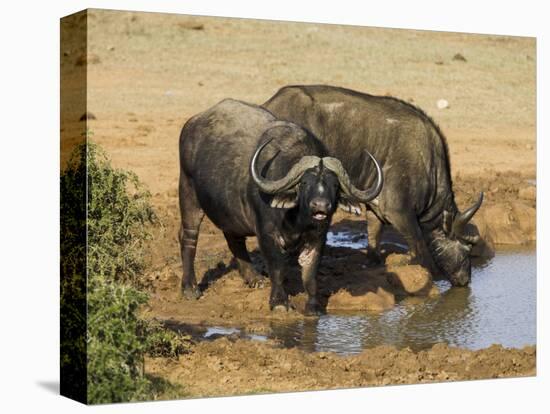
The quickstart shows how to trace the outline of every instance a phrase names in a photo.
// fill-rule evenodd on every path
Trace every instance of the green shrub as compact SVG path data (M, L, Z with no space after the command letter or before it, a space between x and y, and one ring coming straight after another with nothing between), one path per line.
M113 281L133 284L137 287L141 285L139 277L144 269L144 244L151 234L147 225L156 222L156 218L150 203L150 193L143 188L135 174L131 172L113 168L105 153L95 144L89 142L87 154L88 202L88 274L94 284L97 280Z
M62 317L70 315L75 297L82 293L83 269L87 271L87 320L75 317L67 327L64 319L63 328L66 339L62 334L62 366L70 364L87 353L87 402L92 403L105 403L131 401L155 398L167 383L146 377L143 371L144 356L147 352L154 356L176 356L186 349L185 339L175 333L167 331L158 324L139 319L137 309L148 301L148 295L140 290L143 286L142 276L145 265L145 243L151 236L149 229L156 218L150 203L150 194L142 187L136 175L130 172L113 168L105 153L96 144L88 143L77 148L61 179L62 287L61 297ZM86 328L86 337L75 333L79 323ZM87 202L83 202L83 181L87 180ZM84 316L80 305L73 313ZM76 344L76 350L70 347Z
M87 400L86 388L87 375L86 346L86 192L86 169L82 162L85 158L86 147L82 146L75 150L60 181L60 255L61 261L60 272L61 276L60 285L60 314L62 322L60 328L60 365L61 373L60 390L62 394L82 402Z
M165 329L163 325L156 321L152 320L147 322L146 327L146 336L147 340L146 345L146 350L147 354L153 357L167 357L174 358L188 351L191 343L190 336Z
M93 403L102 403L132 401L146 399L149 383L143 375L143 357L145 350L145 338L139 334L140 322L135 314L138 306L146 302L147 296L133 288L115 283L106 283L102 285L98 284L89 292L88 299L88 402Z

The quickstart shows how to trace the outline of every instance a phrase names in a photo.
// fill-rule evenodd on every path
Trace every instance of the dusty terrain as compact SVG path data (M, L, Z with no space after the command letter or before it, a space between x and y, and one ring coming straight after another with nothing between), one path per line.
M426 351L414 352L407 348L398 350L390 346L381 346L369 349L356 356L340 357L330 353L308 353L295 349L282 349L275 344L268 344L236 339L221 338L211 342L203 342L195 347L192 353L181 357L177 360L149 359L145 362L148 372L168 379L174 383L182 385L182 394L190 396L214 396L329 389L398 384L405 384L509 377L532 376L536 374L535 365L536 352L534 347L508 350L496 345L480 351L466 351L439 344Z
M61 70L69 75L73 67L87 65L88 86L87 97L88 122L80 121L84 114L79 105L67 106L62 116L62 166L71 148L88 127L88 135L106 149L116 166L134 171L153 193L153 202L162 222L151 245L151 266L147 276L152 299L143 312L146 316L182 325L209 324L244 326L249 332L265 332L273 320L302 318L303 295L297 275L288 282L295 310L280 315L270 312L267 305L268 289L249 289L238 276L221 233L206 219L201 229L196 265L198 276L203 275L204 296L196 302L181 301L177 288L182 271L176 237L179 224L177 197L179 131L188 118L227 97L261 104L285 84L334 84L375 94L392 94L422 107L441 127L449 143L456 196L460 208L470 204L479 191L485 191L485 202L474 221L485 242L477 248L475 255L491 256L500 244L522 244L535 241L536 199L535 40L528 38L382 29L153 14L92 11L88 14L89 40L87 52L68 42L61 51ZM528 375L535 374L535 349L511 350L495 347L475 352L447 348L444 344L418 353L383 346L367 350L357 356L344 358L331 354L308 354L295 349L281 349L277 343L224 338L195 344L191 353L176 360L147 360L146 371L183 385L186 395L213 395ZM329 313L333 308L381 312L406 296L426 297L439 294L427 274L408 265L403 251L388 250L388 266L367 269L362 251L327 247L320 274ZM364 228L364 222L339 212L333 223L341 229ZM68 76L66 88L79 88L78 79ZM448 108L437 109L438 99L448 100ZM261 271L261 260L256 252L253 259ZM249 249L254 250L256 241L250 240Z

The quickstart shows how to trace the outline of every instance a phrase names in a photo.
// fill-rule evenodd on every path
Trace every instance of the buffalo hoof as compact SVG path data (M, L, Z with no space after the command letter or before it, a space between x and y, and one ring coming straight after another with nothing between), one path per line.
M288 305L283 304L279 304L272 307L272 311L276 313L287 313L289 309L288 306Z
M182 292L183 297L188 300L195 300L201 297L201 291L198 287L194 286L195 287L185 287Z
M289 310L289 305L288 296L282 287L276 285L272 286L269 303L271 311L280 311L284 310L285 312Z
M323 312L320 307L317 303L307 303L305 307L304 315L308 316L320 316L324 313Z
M247 284L250 288L264 288L265 286L265 278L259 275L254 275L256 276L246 278L245 280Z

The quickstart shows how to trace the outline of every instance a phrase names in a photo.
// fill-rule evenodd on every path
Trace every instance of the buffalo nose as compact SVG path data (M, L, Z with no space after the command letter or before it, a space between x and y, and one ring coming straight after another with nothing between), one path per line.
M319 212L328 213L331 207L331 203L328 200L320 198L315 198L311 200L310 205L311 210L315 212Z

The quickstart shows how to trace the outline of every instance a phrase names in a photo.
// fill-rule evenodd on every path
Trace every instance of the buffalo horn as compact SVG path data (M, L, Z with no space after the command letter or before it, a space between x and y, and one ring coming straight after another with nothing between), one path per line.
M452 235L459 238L463 237L464 227L471 219L481 206L483 199L483 192L481 192L477 201L469 208L463 212L458 214L455 218L453 222L452 229Z
M323 164L337 175L342 189L345 194L353 198L357 201L363 203L367 203L379 195L383 185L383 173L381 168L377 161L371 153L366 150L367 153L374 163L377 173L377 180L372 189L360 190L352 184L348 174L339 160L332 157L327 157L323 158Z
M285 177L277 180L270 180L262 177L256 170L256 162L261 152L267 144L269 144L274 137L273 135L272 137L264 141L256 150L252 158L250 165L250 172L254 181L263 192L269 194L274 194L288 190L296 185L306 170L318 166L321 160L318 156L304 156L296 163L292 167Z

